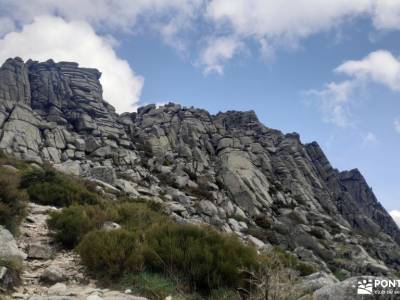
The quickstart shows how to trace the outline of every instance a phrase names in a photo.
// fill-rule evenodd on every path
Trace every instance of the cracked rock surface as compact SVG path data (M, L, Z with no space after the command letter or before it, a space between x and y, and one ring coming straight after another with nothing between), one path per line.
M123 192L132 197L163 203L171 216L179 223L210 224L223 232L234 232L244 240L262 249L277 245L328 274L340 272L348 277L360 275L391 276L400 270L400 230L379 202L359 170L339 171L333 167L317 143L302 144L298 133L285 134L261 124L254 112L230 111L213 115L204 110L170 103L160 107L149 105L139 108L137 112L116 114L114 108L103 99L99 70L78 67L77 63L48 61L44 62L26 61L16 58L7 60L0 69L0 149L21 159L35 163L49 162L60 171L89 179L95 182L103 193ZM19 240L20 246L27 254L29 265L23 280L35 282L46 269L44 277L51 281L61 281L57 271L61 267L58 262L65 261L67 279L69 272L74 272L78 284L81 279L75 256L69 253L54 251L46 233L44 208L32 206L30 218L22 225L26 235Z

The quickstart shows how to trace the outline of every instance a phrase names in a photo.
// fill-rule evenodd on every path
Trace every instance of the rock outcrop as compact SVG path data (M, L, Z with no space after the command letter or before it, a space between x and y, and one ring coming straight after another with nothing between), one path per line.
M358 170L340 172L333 168L317 143L302 144L297 133L284 134L261 124L254 112L240 112L230 111L213 115L204 110L184 107L171 103L161 107L150 105L139 108L137 112L118 115L110 104L104 101L99 80L101 73L95 69L80 68L76 63L47 61L42 63L15 58L7 60L0 69L0 149L24 160L40 163L49 162L61 171L89 178L99 184L105 192L112 190L121 191L134 198L140 198L163 203L173 218L182 223L208 223L226 232L234 232L260 248L278 245L325 272L340 272L348 277L352 275L390 275L400 269L400 230L378 201Z

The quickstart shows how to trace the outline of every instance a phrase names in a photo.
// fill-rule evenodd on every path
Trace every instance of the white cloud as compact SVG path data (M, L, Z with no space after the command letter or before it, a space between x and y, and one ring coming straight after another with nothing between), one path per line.
M400 1L396 0L376 0L374 8L372 15L374 26L378 29L400 29Z
M238 0L234 1L218 0L212 0L207 7L206 15L209 20L216 25L219 30L228 36L235 36L240 37L239 41L243 41L247 39L252 39L259 43L260 47L260 51L262 55L273 53L273 48L286 47L296 47L299 41L314 34L337 28L343 23L351 18L368 14L372 9L373 0L338 0L332 1L310 0L272 0L268 1L262 0ZM224 60L229 60L229 56Z
M207 41L207 46L201 54L200 59L200 63L204 68L204 73L206 74L214 72L219 74L223 74L224 69L223 67L225 62L230 59L236 54L240 52L244 47L243 43L234 37L219 37L215 38L212 38Z
M14 30L15 28L15 26L13 20L7 17L0 17L0 38L2 37L6 34Z
M363 140L364 145L375 145L379 143L378 139L374 133L370 132L368 132L365 136Z
M324 121L331 123L339 127L345 128L350 126L353 124L352 119L349 99L355 88L353 81L345 81L338 83L332 82L328 84L321 90L311 90L306 93L307 96L317 96L317 104L323 115Z
M42 15L58 16L67 21L81 20L88 23L98 32L106 34L114 34L121 31L130 33L143 32L158 32L166 44L185 53L189 50L194 50L192 55L201 55L196 59L206 73L213 72L222 73L224 65L238 54L240 48L246 47L247 43L258 43L261 56L269 58L280 48L298 46L302 40L319 33L342 28L351 20L363 17L371 19L376 30L400 30L400 0L338 0L332 1L310 0L146 0L71 0L65 1L43 0L0 0L0 34L10 31L15 24L19 26L31 23L35 17ZM210 50L218 40L217 50ZM207 41L200 44L196 41Z
M357 60L347 61L335 69L336 72L344 74L359 80L370 80L376 83L382 84L393 90L400 90L400 61L389 52L384 50L380 50L371 53L361 60Z
M270 1L260 0L238 0L234 1L218 0L212 0L209 5L207 11L209 17L214 21L222 23L227 23L236 32L242 35L248 36L265 37L280 37L285 36L289 38L301 38L306 37L314 33L333 28L348 17L365 13L371 9L371 0L339 0L331 1L309 0L299 0L295 1L289 0Z
M310 0L237 0L233 1L219 0L211 0L208 5L206 15L209 20L216 25L219 30L227 35L234 35L239 37L243 40L252 39L259 43L263 54L263 47L267 44L270 48L290 47L297 46L301 40L319 33L341 28L345 24L354 19L368 16L372 21L376 30L400 30L400 0L338 0L332 1Z
M382 85L396 92L400 92L400 60L393 56L390 52L383 50L379 50L369 54L360 60L353 60L347 61L337 67L334 71L338 74L344 75L350 78L342 81L329 83L326 87L321 90L313 90L308 93L309 94L318 96L321 110L323 111L325 120L334 124L340 127L346 127L350 124L351 108L353 101L352 97L360 90L369 83L373 83Z
M396 118L398 119L395 119L393 123L395 131L400 134L400 118Z
M109 40L97 35L91 26L83 21L74 21L68 22L60 18L47 16L47 17L37 17L32 24L25 25L21 31L9 33L0 40L0 61L4 61L10 57L21 56L24 60L31 58L35 60L44 61L51 58L57 61L74 61L79 62L80 66L98 68L102 73L101 82L103 86L104 98L116 107L117 111L121 112L135 109L137 103L140 95L143 84L143 78L136 75L129 65L127 61L123 60L118 57L110 44Z
M389 213L393 219L397 224L400 229L400 211L398 210L393 210L389 212Z
M71 0L65 1L43 0L0 0L0 14L8 17L21 24L26 24L31 22L36 16L47 15L58 16L68 21L75 20L80 20L88 23L98 30L115 32L113 31L134 32L144 30L157 30L168 44L180 48L184 42L178 39L179 34L191 27L192 20L197 14L201 12L200 7L204 4L204 0Z

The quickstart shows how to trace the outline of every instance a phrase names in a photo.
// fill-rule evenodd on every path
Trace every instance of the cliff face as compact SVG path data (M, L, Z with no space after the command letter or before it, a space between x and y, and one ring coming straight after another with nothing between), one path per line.
M400 268L400 230L378 201L358 170L340 172L333 168L317 143L302 144L297 133L285 134L260 124L254 112L229 112L210 115L207 111L170 104L157 108L153 104L140 108L137 113L116 114L112 106L103 101L99 70L80 68L76 63L25 62L18 58L7 60L0 69L0 147L3 151L32 162L49 162L62 171L95 179L119 189L130 195L163 203L178 222L207 223L227 232L234 232L260 247L279 245L321 269L334 272L341 271L349 274L389 274Z

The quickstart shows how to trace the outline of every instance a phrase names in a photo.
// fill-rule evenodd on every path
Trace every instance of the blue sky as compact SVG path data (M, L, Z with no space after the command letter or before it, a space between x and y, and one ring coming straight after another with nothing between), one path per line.
M139 105L149 103L177 102L183 105L204 108L213 113L229 110L255 110L264 125L287 132L299 132L303 142L318 141L334 166L341 170L355 168L360 169L384 206L400 221L400 159L398 153L400 140L400 0L338 0L332 3L315 0L301 0L294 2L287 0L151 0L147 1L133 0L109 1L105 0L63 1L34 0L29 2L0 0L0 60L17 55L24 58L66 60L76 60L83 66L96 67L103 71L104 96L120 111L133 110Z

